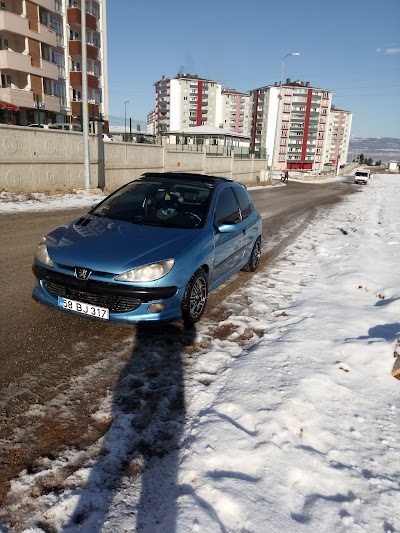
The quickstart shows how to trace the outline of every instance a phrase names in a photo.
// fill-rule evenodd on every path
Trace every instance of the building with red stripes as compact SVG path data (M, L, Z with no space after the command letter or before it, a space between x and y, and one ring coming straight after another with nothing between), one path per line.
M222 112L223 128L228 130L247 135L250 135L250 95L247 93L240 92L233 89L222 89Z
M347 162L348 153L352 120L352 112L339 109L332 105L329 117L325 158L325 164L336 165L337 167Z
M328 137L329 129L329 118L331 114L333 90L311 87L308 82L286 80L281 87L277 84L263 87L250 91L251 131L252 148L256 152L266 150L268 157L268 164L273 166L275 170L322 170L326 161L326 154L331 152L330 147L333 136ZM350 133L349 128L340 150L347 155L348 144Z
M218 127L222 127L222 86L220 82L203 78L196 75L179 73L176 77L168 78L164 77L155 83L156 101L156 134L189 127L207 125Z

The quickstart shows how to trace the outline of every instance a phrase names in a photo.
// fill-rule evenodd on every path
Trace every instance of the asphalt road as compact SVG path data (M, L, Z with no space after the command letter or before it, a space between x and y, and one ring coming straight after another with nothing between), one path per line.
M74 446L81 450L85 449L108 430L107 423L99 425L91 416L98 408L107 391L116 391L119 380L133 360L142 352L144 358L155 342L163 343L165 355L165 373L171 374L171 361L177 353L181 354L183 369L196 354L210 348L204 335L196 336L196 330L188 331L178 324L163 328L151 325L148 330L93 321L51 310L33 301L31 294L35 281L31 268L35 249L41 238L54 228L86 212L82 210L27 212L0 215L0 278L2 282L0 307L0 519L12 515L14 500L6 500L11 481L23 468L33 469L41 457L52 457L64 446ZM260 267L267 269L271 263L308 225L320 208L334 204L359 189L350 180L323 184L308 184L292 182L284 186L252 190L251 195L263 218L263 254ZM212 338L224 338L227 334L219 324L229 313L228 304L223 303L227 296L234 293L252 278L252 274L240 272L210 295L206 312L202 320L207 321L208 335ZM244 346L252 338L251 333L248 338L237 339Z
M0 387L18 379L25 373L37 368L43 363L58 357L61 353L69 355L68 359L72 363L74 355L71 351L72 346L81 341L93 346L88 340L101 338L106 343L111 330L114 336L118 330L126 332L126 328L83 319L50 310L34 302L30 296L35 281L31 269L34 252L40 239L54 228L84 213L84 209L18 213L0 215L0 277L2 281L0 304L0 348L1 358ZM264 220L264 245L279 234L283 227L290 229L298 218L314 212L316 208L337 202L345 195L355 191L355 187L350 181L325 184L308 184L291 182L286 186L252 190L251 195Z

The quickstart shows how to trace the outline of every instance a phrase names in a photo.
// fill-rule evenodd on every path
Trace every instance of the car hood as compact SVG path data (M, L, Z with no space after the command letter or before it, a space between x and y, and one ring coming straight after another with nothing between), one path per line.
M48 252L52 260L56 263L68 266L82 266L94 270L113 273L120 273L130 269L164 259L174 258L185 248L198 238L200 229L190 229L168 228L135 224L128 222L89 215L51 232L46 238Z

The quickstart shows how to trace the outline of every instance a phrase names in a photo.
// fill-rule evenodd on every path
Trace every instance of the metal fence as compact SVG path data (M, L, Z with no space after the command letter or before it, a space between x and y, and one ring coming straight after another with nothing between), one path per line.
M232 155L236 159L251 159L254 154L254 159L266 159L267 154L266 149L262 149L255 151L248 147L235 147L230 145L226 146L222 145L187 144L166 144L165 147L168 152L179 151L203 152L205 149L205 153L210 156L220 156L231 157Z
M164 146L168 152L178 151L180 152L184 151L197 152L203 152L203 149L204 145L200 144L165 144Z

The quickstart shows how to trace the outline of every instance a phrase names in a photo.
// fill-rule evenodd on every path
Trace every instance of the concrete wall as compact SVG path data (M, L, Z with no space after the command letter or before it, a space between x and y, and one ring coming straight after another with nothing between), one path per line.
M0 125L0 191L20 193L39 192L67 192L84 187L83 160L83 137L81 133L13 126ZM90 135L89 143L90 165L90 188L98 188L101 168L99 172L99 155L101 160L101 150L104 145L105 190L111 191L149 171L162 172L166 171L202 173L227 177L244 183L254 181L264 175L263 170L267 169L265 160L244 159L235 159L229 156L207 156L205 152L175 151L168 151L167 147L158 145L134 144L111 142L101 143L99 152L98 139L96 135Z

